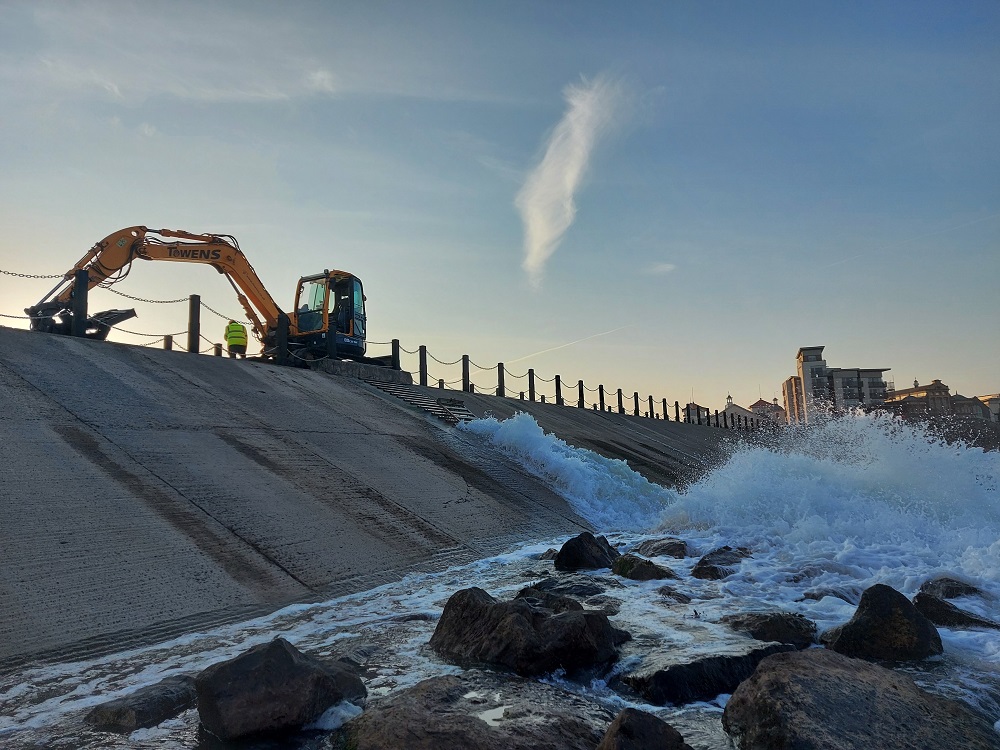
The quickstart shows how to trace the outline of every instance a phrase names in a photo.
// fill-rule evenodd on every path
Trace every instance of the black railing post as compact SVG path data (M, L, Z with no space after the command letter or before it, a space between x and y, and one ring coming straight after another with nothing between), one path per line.
M392 340L391 361L391 369L398 371L401 370L401 351L400 342L397 338Z
M702 426L702 408L696 404L695 408L697 419L697 424Z
M651 394L648 398L649 412L649 418L655 418L654 404L654 400Z
M427 358L427 350L426 345L421 345L419 348L419 384L422 386L427 386L428 381Z
M438 388L441 389L445 389L445 382L443 378L439 378L441 379L438 379Z
M221 357L222 355L222 344L218 343L213 345L213 352L214 356Z
M685 407L685 423L689 424L692 422L691 411L691 405L689 402Z
M165 335L163 341L163 350L172 350L173 346L173 335Z
M624 404L623 399L623 393L621 388L617 389L618 409L618 414L625 414Z
M289 352L288 347L288 340L290 328L290 320L287 314L282 312L278 316L275 344L276 348L275 358L278 365L287 365Z
M679 401L675 400L674 406L675 414L675 422L680 422L680 412Z
M634 392L633 399L633 415L637 417L640 416L639 397L638 392Z
M534 371L531 367L528 370L528 385L529 401L533 402L536 400L535 377Z
M664 421L669 421L669 407L667 399L663 397L662 401L663 413L663 417Z
M602 383L599 387L599 401L600 411L604 412L606 407L605 402L605 391Z
M199 353L200 343L200 295L190 295L189 300L189 315L188 334L187 351L190 353Z
M505 370L504 365L501 361L497 366L498 376L497 396L504 397L506 396L505 387Z
M578 408L585 409L585 387L584 382L581 378L578 383Z
M470 386L471 382L470 375L470 362L469 355L462 355L462 388L463 392L470 392Z
M716 408L715 413L715 426L717 429L720 425L719 424L719 412Z
M71 335L83 338L86 334L88 315L89 272L85 269L76 269L74 276L74 282L72 296L72 317Z
M564 401L562 395L561 376L557 375L555 377L555 404L560 406L564 405Z

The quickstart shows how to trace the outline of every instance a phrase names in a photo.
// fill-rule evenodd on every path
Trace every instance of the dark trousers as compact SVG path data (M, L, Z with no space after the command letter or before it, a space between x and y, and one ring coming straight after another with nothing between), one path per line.
M236 358L238 354L245 359L247 346L244 344L232 344L228 346L228 354L230 358Z

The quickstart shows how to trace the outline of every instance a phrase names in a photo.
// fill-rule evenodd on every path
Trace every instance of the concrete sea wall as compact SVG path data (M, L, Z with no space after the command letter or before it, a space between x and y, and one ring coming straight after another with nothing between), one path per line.
M243 618L296 601L308 601L369 588L414 570L431 570L497 553L517 542L579 532L587 526L558 495L475 438L360 380L311 371L0 328L0 551L0 664L101 652ZM706 467L717 455L726 431L450 391L478 416L529 411L543 427L575 445L625 460L653 481L670 484Z

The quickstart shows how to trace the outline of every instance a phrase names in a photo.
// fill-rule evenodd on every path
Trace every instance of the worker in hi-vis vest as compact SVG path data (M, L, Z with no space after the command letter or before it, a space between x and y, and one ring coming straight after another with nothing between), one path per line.
M248 340L247 331L244 325L231 319L225 329L225 335L229 357L236 358L238 354L245 359L246 355Z

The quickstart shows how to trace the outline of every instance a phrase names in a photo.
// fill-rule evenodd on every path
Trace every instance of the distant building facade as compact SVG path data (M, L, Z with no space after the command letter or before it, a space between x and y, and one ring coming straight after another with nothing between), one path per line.
M784 424L787 420L786 410L777 403L776 396L771 403L761 399L750 406L750 410L758 419L766 419L778 424Z
M1000 394L992 396L973 398L950 393L950 388L939 379L934 379L929 385L921 385L915 379L913 387L889 392L886 398L885 408L908 419L922 419L953 415L991 421L996 421L993 410L1000 407ZM990 399L996 403L996 407L991 407Z
M727 395L727 404L722 414L726 415L726 424L741 424L745 423L750 419L757 417L753 412L734 403L731 395Z
M883 375L890 368L836 368L828 366L823 356L824 346L800 348L796 356L796 374L785 381L782 388L786 418L789 423L808 423L821 414L842 413L854 408L868 408L882 404L886 398L887 388Z
M1000 393L976 397L985 405L990 414L990 421L995 422L1000 422Z

